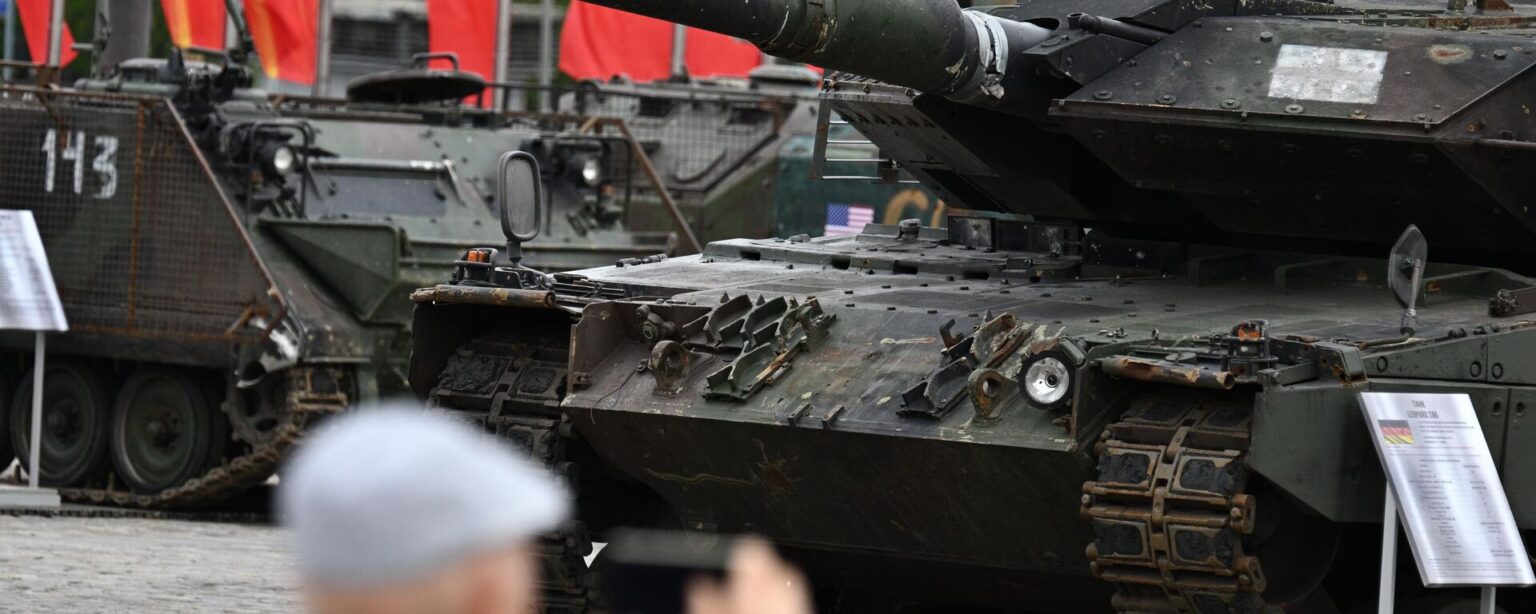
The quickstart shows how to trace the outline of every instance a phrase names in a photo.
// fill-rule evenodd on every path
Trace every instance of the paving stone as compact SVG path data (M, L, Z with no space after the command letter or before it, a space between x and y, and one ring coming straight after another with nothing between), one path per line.
M0 612L159 612L173 614L203 612L279 613L300 611L301 602L285 530L273 526L124 518L88 518L25 516L0 516Z

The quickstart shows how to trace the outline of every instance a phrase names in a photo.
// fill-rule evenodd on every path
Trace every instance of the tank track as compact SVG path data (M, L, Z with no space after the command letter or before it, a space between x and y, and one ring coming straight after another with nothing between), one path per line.
M319 417L341 412L348 407L348 397L337 384L342 376L334 370L301 367L290 370L288 395L284 422L273 430L265 440L245 453L230 459L179 486L154 494L139 494L114 489L80 488L59 489L61 499L67 502L149 509L188 509L214 504L262 483L275 472L282 461ZM314 377L315 372L325 372L328 377Z
M593 543L584 523L573 520L553 534L543 536L536 544L541 564L539 613L544 614L580 614L598 609L598 589L595 576L586 565L585 557L593 551ZM560 433L560 419L556 417L517 415L490 417L480 414L448 410L449 414L466 421L483 426L498 437L510 442L540 461L557 475L570 476L573 464L566 460L564 440Z
M1256 516L1254 497L1244 493L1247 475L1245 457L1249 447L1252 416L1251 407L1227 402L1195 402L1158 397L1137 398L1119 420L1105 429L1098 444L1098 480L1084 483L1081 512L1092 524L1096 539L1086 550L1093 574L1117 587L1111 604L1122 613L1242 614L1279 611L1263 601L1266 580L1258 559L1245 549Z
M17 507L0 507L0 516L16 517L71 518L104 519L136 519L268 525L273 523L273 517L267 513L249 512L196 510L192 511L111 507L81 506L77 507L45 508Z

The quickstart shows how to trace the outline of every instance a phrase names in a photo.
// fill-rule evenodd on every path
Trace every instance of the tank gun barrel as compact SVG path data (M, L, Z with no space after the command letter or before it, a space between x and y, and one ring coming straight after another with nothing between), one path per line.
M592 0L594 3L745 39L775 56L868 77L965 102L984 102L1004 98L1003 80L1011 56L1046 39L1050 32L1037 26L960 8L955 0L749 0L730 3L728 10L717 0Z

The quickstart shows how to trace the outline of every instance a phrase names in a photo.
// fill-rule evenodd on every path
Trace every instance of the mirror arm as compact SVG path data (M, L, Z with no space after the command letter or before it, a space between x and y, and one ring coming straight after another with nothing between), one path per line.
M1420 292L1425 264L1422 259L1414 258L1409 260L1413 269L1411 275L1411 286L1413 290L1409 298L1408 304L1401 320L1400 331L1405 335L1411 337L1415 332L1414 326L1417 318L1416 305Z

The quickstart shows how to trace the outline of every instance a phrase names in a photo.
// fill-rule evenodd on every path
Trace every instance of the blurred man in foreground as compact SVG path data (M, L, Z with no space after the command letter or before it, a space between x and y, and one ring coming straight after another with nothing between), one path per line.
M338 419L306 443L284 472L278 499L279 512L293 531L309 608L320 614L498 614L536 611L538 562L531 541L556 528L568 513L569 497L554 477L500 443L465 426L407 405L360 411ZM733 554L726 583L700 582L690 588L689 611L696 614L809 614L807 586L797 572L780 561L765 542L745 541Z
M278 501L280 512L295 534L300 571L312 610L326 614L360 613L397 614L418 613L529 612L535 601L538 564L529 542L539 535L555 529L568 512L568 496L552 476L502 445L464 426L407 405L360 411L336 420L299 451L284 474Z

